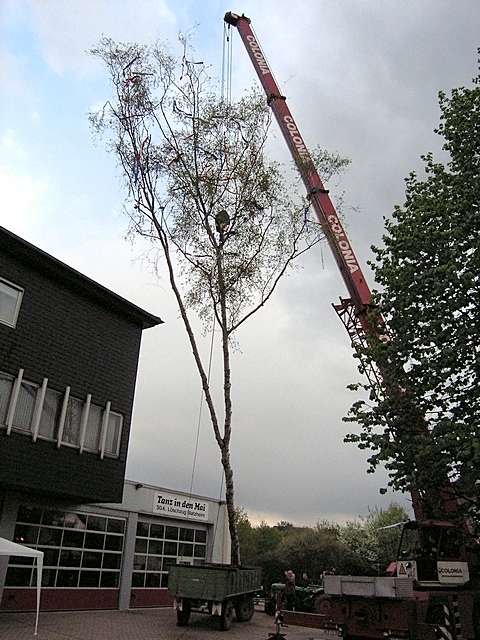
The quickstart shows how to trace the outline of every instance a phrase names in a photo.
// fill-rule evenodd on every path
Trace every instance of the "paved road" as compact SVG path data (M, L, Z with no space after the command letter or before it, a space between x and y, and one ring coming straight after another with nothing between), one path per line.
M143 609L141 610L115 611L47 612L40 613L38 640L192 640L196 639L207 640L267 640L268 634L274 631L273 619L261 612L256 612L249 623L233 623L231 629L226 632L219 631L217 621L207 616L192 614L191 622L188 627L176 627L176 615L172 609ZM0 613L0 640L34 640L34 613ZM320 630L297 627L289 627L282 630L286 635L286 640L322 640L323 636Z

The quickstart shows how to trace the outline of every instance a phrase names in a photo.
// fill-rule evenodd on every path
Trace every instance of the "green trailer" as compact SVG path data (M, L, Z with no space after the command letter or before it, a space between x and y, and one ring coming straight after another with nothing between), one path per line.
M252 617L254 612L254 595L262 588L261 581L261 568L238 567L222 564L206 564L197 566L181 565L175 565L169 568L168 589L174 600L174 604L177 614L177 624L182 627L188 624L191 612L206 613L220 618L220 626L224 631L230 628L234 614L239 622L249 621Z

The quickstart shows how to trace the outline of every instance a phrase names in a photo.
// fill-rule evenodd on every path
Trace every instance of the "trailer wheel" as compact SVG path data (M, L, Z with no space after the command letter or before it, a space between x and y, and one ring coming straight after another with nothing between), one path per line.
M314 613L323 614L329 614L331 610L332 604L330 596L323 594L319 594L315 599L313 605L313 609Z
M187 626L189 622L191 611L191 603L187 600L183 600L182 606L182 610L177 609L176 614L177 612L177 626Z
M239 622L246 622L251 620L253 616L254 612L254 601L252 596L246 596L235 603L235 609L236 617Z
M223 630L229 630L231 626L233 620L234 614L234 606L232 600L225 600L222 605L222 611L220 619L220 628Z

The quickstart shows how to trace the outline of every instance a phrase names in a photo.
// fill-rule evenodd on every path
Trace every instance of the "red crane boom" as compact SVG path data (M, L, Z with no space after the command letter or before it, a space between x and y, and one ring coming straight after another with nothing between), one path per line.
M348 332L354 348L364 345L368 338L382 339L384 335L384 320L378 312L375 324L367 314L372 305L372 298L370 290L340 219L317 171L309 152L275 79L251 27L249 18L229 12L225 16L225 22L237 28L260 81L267 96L267 101L274 114L307 190L308 195L341 273L350 297L340 299L340 304L333 305ZM374 362L365 358L362 351L357 351L368 379L372 385L382 385L382 376ZM439 499L442 504L444 514L450 514L454 508L449 483L446 479L445 489L440 491ZM410 491L416 517L421 520L425 517L424 506L418 488L411 487ZM424 421L420 417L418 427L429 437ZM387 382L391 392L399 393L394 382Z
M384 322L379 313L374 323L367 312L372 306L371 293L341 221L323 184L284 97L280 91L247 17L228 12L224 21L237 28L267 97L267 101L273 112L307 190L308 195L341 273L350 297L333 306L347 329L355 349L369 338L382 339ZM391 610L379 609L378 628L368 624L368 638L399 637L396 632L401 630L401 637L429 638L452 637L448 625L449 611L455 607L458 596L451 578L445 580L444 575L458 574L457 588L465 588L469 578L464 546L459 544L456 556L446 561L444 550L436 549L437 557L432 556L426 564L420 547L418 559L410 549L404 549L397 564L398 577L403 573L413 580L413 592L409 595L395 593ZM338 590L337 582L343 580L356 582L357 578L336 576L331 585L325 584L325 594L315 610L322 615L315 625L338 637L365 635L365 604L376 608L385 606L381 597L368 595L361 590L347 591L353 598ZM433 499L439 503L445 517L455 512L456 500L450 484L445 477L445 486L431 492L430 500L416 487L409 488L417 521L405 526L402 540L417 531L422 539L432 535L448 539L447 530L456 531L451 523L425 519L425 506ZM473 611L475 598L480 602L480 594L467 588L458 621L459 637L480 638L480 623L475 627ZM371 384L381 383L381 377L374 363L365 359L358 350L363 366ZM445 627L432 617L439 607L438 592L440 592L445 614ZM413 426L430 438L424 419L420 415ZM401 394L394 381L386 381L387 393ZM362 577L360 584L377 579ZM460 529L468 530L466 521L461 523ZM437 635L444 630L448 635ZM409 634L415 628L415 636Z
M250 19L229 12L225 16L225 21L237 28L258 76L267 96L267 101L273 112L307 190L307 195L311 202L323 231L327 239L348 291L351 299L343 300L341 305L336 305L337 312L342 311L338 307L354 306L355 313L365 333L372 333L372 327L366 316L366 312L371 302L371 292L341 221L316 169L309 152L286 102L286 98L281 93L259 44L250 26Z

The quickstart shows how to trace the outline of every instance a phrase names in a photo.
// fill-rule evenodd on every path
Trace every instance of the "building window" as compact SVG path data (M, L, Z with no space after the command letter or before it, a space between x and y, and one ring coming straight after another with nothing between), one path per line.
M63 394L47 387L47 379L42 387L23 379L23 369L15 380L10 374L0 372L0 427L7 427L7 434L11 429L32 434L34 440L38 438L56 442L60 441L60 445L74 447L104 456L118 458L119 454L123 424L123 417L120 413L110 410L110 402L103 407L92 403L89 395L87 400L71 396L68 389ZM58 428L64 411L63 430Z
M97 452L100 447L100 442L102 423L103 408L93 404L91 404L89 410L84 444L84 448L88 451Z
M75 446L79 446L80 433L82 414L84 403L82 400L69 396L62 437L62 444L67 444Z
M124 539L125 519L87 513L45 510L25 505L19 508L14 537L15 542L26 545L44 552L43 586L54 587L74 587L119 588L119 583ZM8 567L5 586L27 587L36 585L36 577L32 559L11 556Z
M0 372L0 426L6 426L7 420L8 410L10 402L14 379L13 377L7 374Z
M31 428L38 388L36 385L22 380L19 389L19 391L15 407L15 411L13 419L13 426L17 429L29 432Z
M137 530L132 581L132 587L143 588L166 588L168 583L168 572L170 567L180 561L196 564L204 564L206 556L206 530L157 524L153 522L139 521L137 525Z
M23 289L1 278L0 279L0 322L14 328L17 321L18 315L22 300L23 294Z
M123 419L121 415L110 411L108 421L107 432L105 444L105 454L114 456L118 456L120 443L120 438Z
M52 389L47 389L46 392L42 409L39 428L39 437L51 440L56 440L57 427L60 416L62 405L62 394Z

